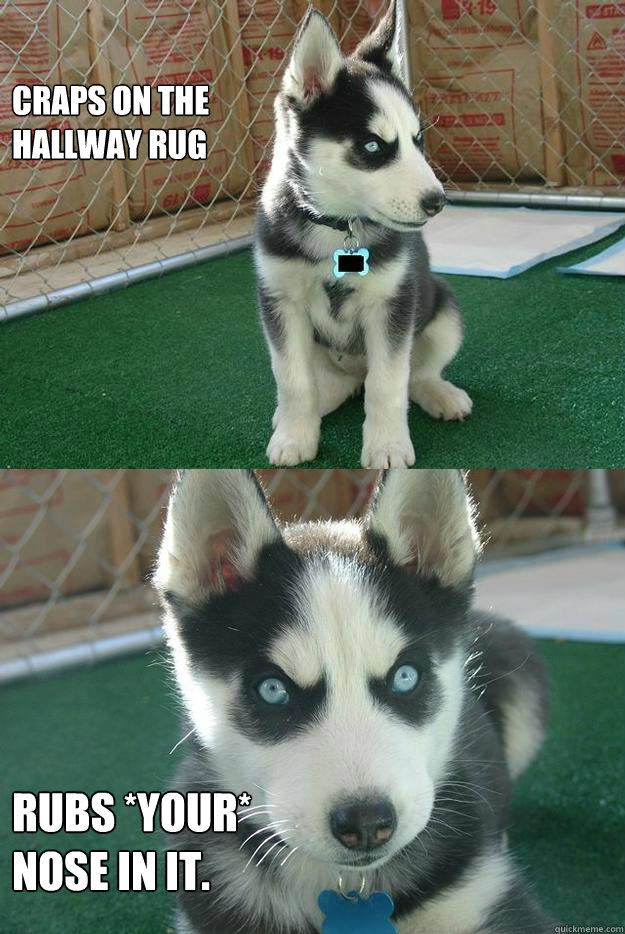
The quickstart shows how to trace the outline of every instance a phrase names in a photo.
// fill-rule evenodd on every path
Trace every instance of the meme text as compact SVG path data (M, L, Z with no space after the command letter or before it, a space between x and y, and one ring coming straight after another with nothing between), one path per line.
M12 109L16 117L56 117L60 122L45 127L12 129L12 158L17 161L73 159L118 160L137 160L143 135L147 137L147 158L151 160L207 159L207 132L201 128L154 128L150 129L107 127L93 128L73 127L68 120L87 114L97 119L111 112L117 116L149 117L155 109L163 116L190 117L204 117L210 115L209 84L165 85L115 85L110 95L110 111L108 107L106 88L102 85L68 85L18 84L12 90Z
M178 833L184 829L197 833L236 833L240 809L249 807L253 797L245 791L237 795L230 792L140 792L127 792L122 800L126 807L139 807L142 833ZM93 832L104 835L113 831L116 825L115 796L103 790L90 795L82 792L15 792L13 796L13 830L15 834L40 832L51 834L62 832L74 834ZM86 851L77 848L64 853L53 849L13 851L13 891L109 891L111 853L106 849ZM157 849L122 850L114 854L117 871L117 891L155 891L159 887ZM165 855L164 886L167 891L193 890L210 891L210 879L198 879L202 852L170 850Z

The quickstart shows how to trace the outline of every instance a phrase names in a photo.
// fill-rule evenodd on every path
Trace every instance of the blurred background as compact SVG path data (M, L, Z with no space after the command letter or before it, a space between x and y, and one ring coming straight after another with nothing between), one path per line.
M161 639L154 596L146 581L153 565L172 473L165 470L5 470L0 476L0 681L111 656L151 645ZM468 478L478 504L486 545L478 595L492 601L496 589L507 593L504 609L519 613L529 629L606 633L623 631L619 608L609 605L610 589L618 583L625 537L625 470L474 470ZM366 470L260 470L278 517L312 519L360 515L365 507L377 473ZM527 567L534 569L539 555L548 556L542 592L526 586ZM594 592L592 614L578 600L584 581L596 591L596 575L600 572L607 582L602 596ZM544 608L549 593L568 593L568 604Z

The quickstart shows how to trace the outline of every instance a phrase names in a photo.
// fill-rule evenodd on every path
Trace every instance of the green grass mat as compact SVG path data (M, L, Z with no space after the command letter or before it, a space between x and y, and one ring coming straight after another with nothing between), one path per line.
M1 465L15 467L97 467L264 466L275 395L269 362L257 318L252 258L244 252L0 327L0 390L3 398ZM448 374L474 397L474 415L464 424L438 423L412 405L410 423L419 467L616 467L625 463L625 384L622 371L625 322L625 291L622 280L600 277L562 276L554 267L587 258L618 239L619 235L550 261L509 280L447 276L462 302L467 322L465 345ZM351 467L359 465L363 416L362 399L353 399L324 420L319 455L313 467Z
M137 808L124 807L121 796L129 790L166 790L181 750L168 756L179 735L177 714L163 667L142 656L103 664L38 682L21 683L0 690L0 747L2 754L0 809L0 933L5 934L162 934L170 928L174 896L162 891L154 893L11 893L11 850L16 849L148 849L161 845L158 835L142 838ZM623 925L622 881L624 868L625 808L622 797L625 745L624 646L547 641L537 643L551 671L553 706L549 737L539 759L518 784L512 818L511 845L543 904L560 920L576 924ZM10 835L10 794L15 790L109 790L117 796L117 828L109 835Z

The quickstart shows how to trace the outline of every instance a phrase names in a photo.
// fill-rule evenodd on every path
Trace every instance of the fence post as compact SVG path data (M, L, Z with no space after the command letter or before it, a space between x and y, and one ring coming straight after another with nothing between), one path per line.
M612 502L611 492L609 482L608 471L604 469L589 469L588 474L588 482L586 516L586 531L588 538L597 533L614 530L616 524L616 511Z

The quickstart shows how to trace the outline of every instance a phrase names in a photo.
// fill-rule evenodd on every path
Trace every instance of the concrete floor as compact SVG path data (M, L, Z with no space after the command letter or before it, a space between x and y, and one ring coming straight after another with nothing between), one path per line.
M484 562L478 572L476 606L493 610L516 621L534 635L567 638L588 641L625 642L625 547L617 545L562 549L539 556L515 560Z

